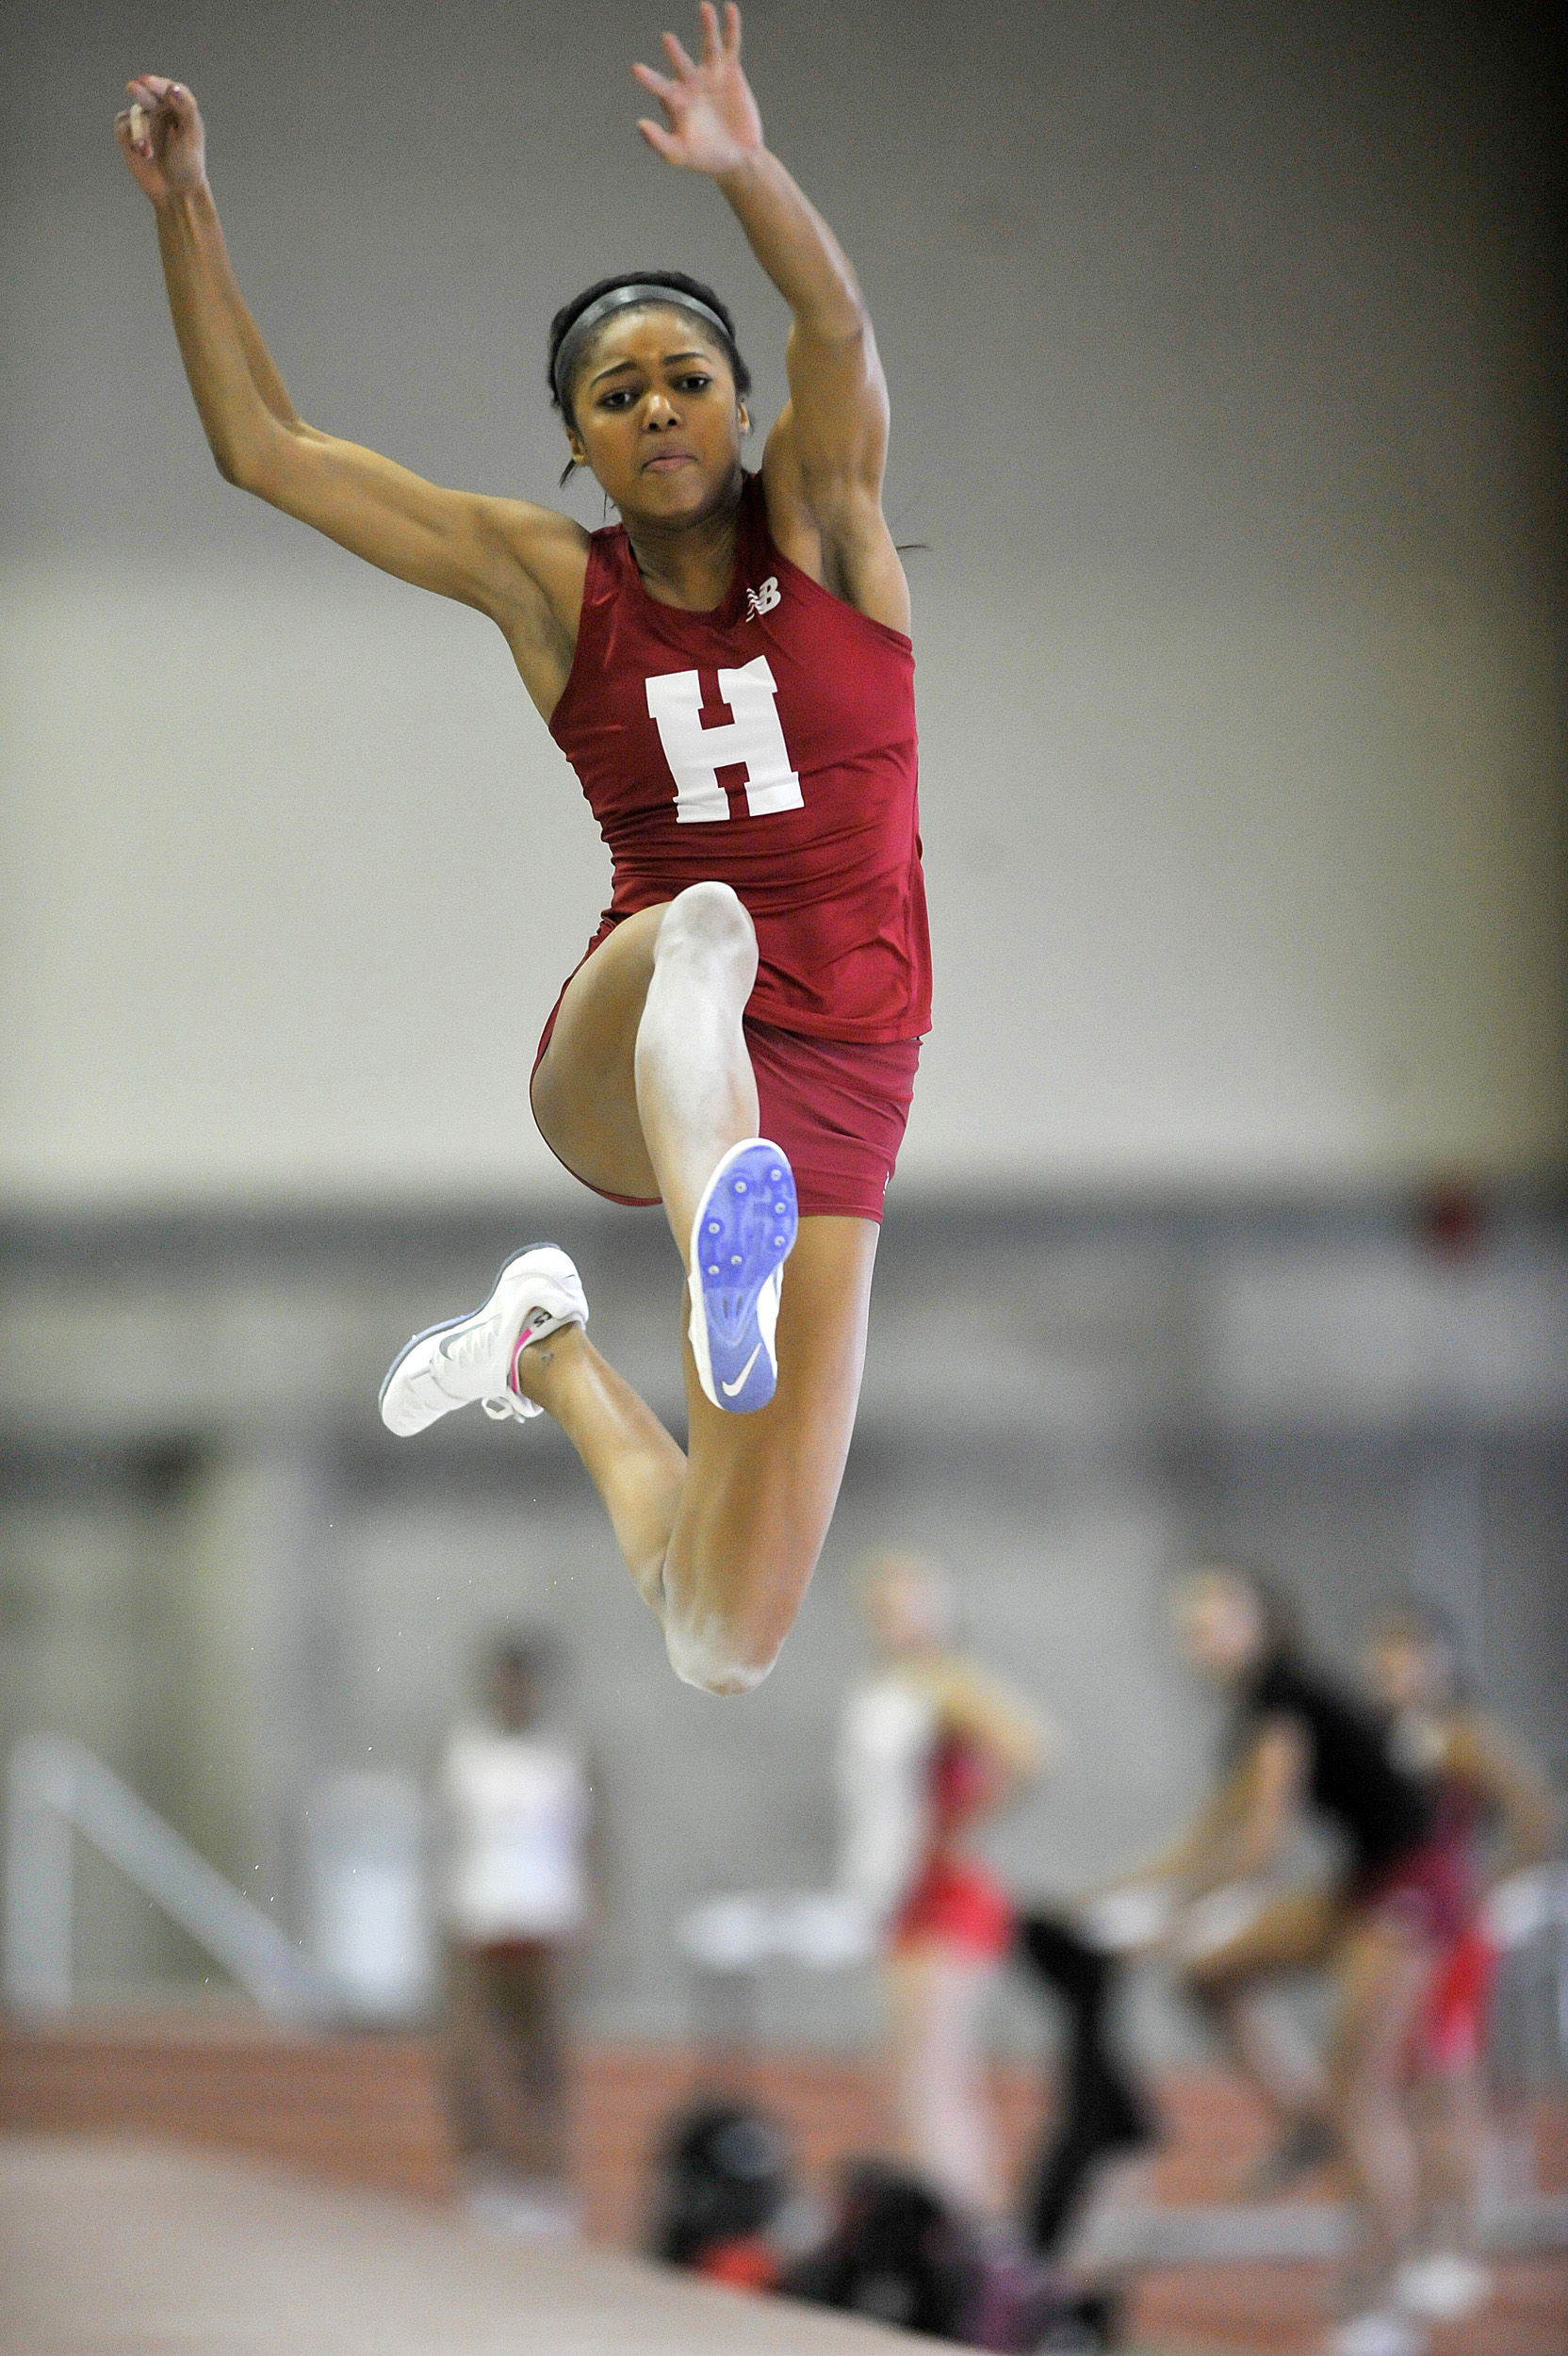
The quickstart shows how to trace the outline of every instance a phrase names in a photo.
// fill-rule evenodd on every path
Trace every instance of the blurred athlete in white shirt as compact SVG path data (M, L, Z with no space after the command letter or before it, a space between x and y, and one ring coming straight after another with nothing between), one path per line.
M542 1720L553 1650L546 1638L503 1639L489 1655L487 1714L458 1726L447 1743L438 1784L446 1834L445 1879L458 2133L474 2168L473 2207L483 2221L510 2231L546 2235L573 2231L577 2216L567 2186L563 1982L566 1953L587 1931L592 1910L587 1848L593 1804L586 1768L574 1743Z

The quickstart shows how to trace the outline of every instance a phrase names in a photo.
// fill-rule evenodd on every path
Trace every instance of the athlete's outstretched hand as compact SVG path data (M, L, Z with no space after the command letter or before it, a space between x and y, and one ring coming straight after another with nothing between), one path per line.
M155 204L178 188L202 187L205 179L204 127L193 97L188 89L160 75L139 75L126 85L132 105L116 116L115 132L132 177Z
M645 117L637 125L648 144L671 164L715 177L735 169L763 147L760 116L740 63L741 29L740 8L729 0L721 37L717 8L708 0L701 0L699 10L703 36L701 62L694 62L673 33L662 36L676 78L672 79L639 62L632 70L635 79L662 103L668 128Z

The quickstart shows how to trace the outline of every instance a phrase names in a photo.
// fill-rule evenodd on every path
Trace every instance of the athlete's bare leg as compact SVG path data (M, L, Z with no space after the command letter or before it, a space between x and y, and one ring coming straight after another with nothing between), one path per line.
M1466 2252L1474 2244L1476 2201L1485 2128L1485 2110L1479 2072L1473 2059L1460 2064L1429 2067L1412 2091L1412 2119L1417 2145L1421 2212L1420 2242L1429 2250Z
M755 937L744 909L727 886L708 883L624 921L581 967L564 994L549 1047L535 1072L531 1092L535 1120L550 1147L584 1183L608 1193L663 1201L684 1260L697 1195L727 1147L757 1132L758 1100L741 1022L756 971ZM686 1205L665 1196L658 1160Z
M1415 2147L1404 2101L1404 2079L1410 2040L1433 1972L1431 1950L1399 1924L1374 1919L1351 1926L1335 1957L1338 2002L1330 2061L1330 2082L1334 2123L1359 2214L1365 2292L1376 2298L1413 2240L1416 2221L1418 2184Z
M1432 1974L1430 1952L1397 1925L1350 1915L1327 1893L1301 1893L1270 1906L1245 1932L1189 1969L1186 1981L1226 2034L1234 2056L1267 2099L1288 2114L1327 2119L1350 2179L1361 2229L1359 2292L1376 2298L1413 2233L1416 2211L1415 2148L1403 2104L1402 2079L1413 2027ZM1248 2036L1247 1993L1270 1976L1319 1963L1330 1965L1337 1987L1335 2022L1326 2079L1320 2090L1279 2068L1279 2056L1266 2039Z
M1005 2204L980 2036L980 2011L998 1972L993 1960L958 1951L944 1941L928 1940L890 1955L882 1967L890 2031L889 2056L890 2088L901 2157L963 2208L984 2217L1000 2214Z
M567 1328L520 1353L517 1383L567 1431L602 1495L633 1580L662 1620L672 1664L685 1680L721 1693L749 1691L769 1670L797 1612L827 1530L849 1446L862 1369L876 1223L866 1219L807 1217L785 1271L777 1333L778 1384L768 1407L743 1417L720 1413L702 1393L680 1314L691 1444L689 1458L578 1328ZM700 885L620 924L570 983L531 1096L547 1142L580 1177L613 1194L662 1198L684 1264L695 1208L713 1168L732 1144L757 1133L757 1094L740 1023L757 962L750 920L727 886Z
M1236 2064L1278 2118L1284 2121L1327 2128L1331 2115L1331 2095L1323 2076L1301 2053L1283 2041L1254 2001L1260 1988L1280 1977L1325 1964L1332 1955L1344 1914L1331 1892L1303 1890L1277 1898L1233 1937L1186 1964L1183 1982L1217 2029ZM1247 2184L1250 2173L1237 2180L1239 2188Z

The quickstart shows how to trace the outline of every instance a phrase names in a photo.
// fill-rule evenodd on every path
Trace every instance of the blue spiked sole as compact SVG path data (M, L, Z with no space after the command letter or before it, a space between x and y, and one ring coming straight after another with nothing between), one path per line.
M798 1229L796 1191L788 1158L765 1140L745 1145L720 1165L694 1225L694 1269L707 1332L713 1397L727 1413L752 1413L769 1403L776 1386L776 1367L772 1331L777 1295L764 1304L764 1291L793 1246Z

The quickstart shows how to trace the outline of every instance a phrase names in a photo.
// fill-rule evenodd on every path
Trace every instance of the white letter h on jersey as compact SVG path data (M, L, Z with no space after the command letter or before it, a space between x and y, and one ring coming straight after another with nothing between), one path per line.
M718 769L743 763L747 771L745 789L748 810L755 816L803 807L799 778L793 769L776 706L776 687L765 655L758 657L742 668L717 671L719 695L734 715L730 723L706 728L701 723L702 694L699 672L691 670L649 677L645 683L647 709L657 724L664 757L676 781L677 823L708 823L729 818L730 801L717 776Z

